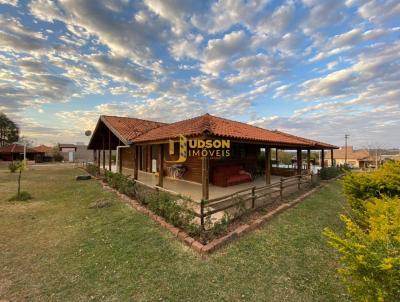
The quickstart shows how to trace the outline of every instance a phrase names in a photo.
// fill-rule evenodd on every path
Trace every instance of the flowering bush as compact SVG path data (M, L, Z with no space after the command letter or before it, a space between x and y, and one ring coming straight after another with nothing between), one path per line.
M383 168L370 174L354 173L345 176L344 183L345 193L349 200L352 211L352 218L342 214L341 218L345 225L346 232L343 237L328 229L324 229L324 234L328 239L329 243L336 249L341 256L340 260L342 265L339 271L353 298L360 301L398 301L400 294L400 186L400 163L386 163Z
M339 271L352 296L361 301L398 301L400 294L400 199L385 197L381 199L375 198L367 202L365 216L368 226L366 230L346 216L342 215L341 218L346 224L346 232L343 238L327 228L323 234L328 238L329 242L341 255L341 259L342 267Z
M388 162L381 168L376 171L369 173L348 173L343 179L343 183L344 191L347 197L351 207L359 223L363 224L362 218L365 211L365 203L371 198L383 196L383 195L393 197L400 196L400 161L395 162Z

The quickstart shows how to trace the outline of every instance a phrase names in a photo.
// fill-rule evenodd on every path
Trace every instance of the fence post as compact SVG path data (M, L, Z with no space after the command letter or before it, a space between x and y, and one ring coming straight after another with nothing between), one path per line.
M283 197L283 179L281 176L280 181L280 201L282 201Z
M253 186L251 191L252 197L252 208L256 207L255 206L255 198L256 200L255 193L255 187Z
M202 199L200 203L200 215L201 227L204 231L204 200Z
M298 190L300 190L301 186L301 177L303 176L299 175L298 178Z

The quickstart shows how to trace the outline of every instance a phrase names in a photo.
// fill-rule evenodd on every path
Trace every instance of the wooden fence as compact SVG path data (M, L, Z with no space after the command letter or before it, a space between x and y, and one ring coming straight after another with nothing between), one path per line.
M302 184L311 184L311 174L307 174L303 175L297 175L285 178L280 178L281 181L261 187L250 187L231 194L208 200L202 200L200 204L200 213L195 215L200 218L201 225L204 227L205 218L214 214L221 212L240 206L244 206L249 210L253 210L257 208L256 202L259 201L271 199L271 203L276 202L277 197L282 202L284 191L289 188L297 186L297 189L300 190ZM262 207L266 205L266 203L262 203Z

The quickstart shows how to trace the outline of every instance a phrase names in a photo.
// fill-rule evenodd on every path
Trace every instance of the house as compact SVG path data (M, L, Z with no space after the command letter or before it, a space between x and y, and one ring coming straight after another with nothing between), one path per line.
M24 158L24 152L26 155L26 159L31 161L36 160L37 157L42 155L42 152L36 151L35 149L28 147L23 146L25 145L15 144L16 143L0 147L0 160L7 161L23 160Z
M346 161L348 166L355 168L366 168L370 165L374 163L374 159L370 155L368 150L356 150L351 146L346 147L342 147L333 151L333 158L337 166L338 165L345 165Z
M296 136L279 131L272 131L247 124L207 114L169 124L135 118L112 116L100 116L87 148L94 151L97 166L106 169L106 157L111 158L112 150L116 151L118 171L131 175L134 179L187 195L195 199L208 199L212 196L226 192L228 188L248 187L253 185L268 184L282 176L299 174L310 170L310 156L311 150L318 150L324 159L324 150L331 150L331 157L336 146ZM297 155L297 162L302 163L291 168L271 167L271 153L275 152L275 159L278 154L278 150L294 150ZM261 152L265 153L265 164L261 167L257 158ZM302 149L307 152L306 160L302 159ZM107 169L112 171L112 165L110 160Z
M53 156L53 152L54 152L53 148L45 145L40 145L38 146L31 148L37 152L38 152L38 154L35 159L36 159L36 162L47 162L52 160Z

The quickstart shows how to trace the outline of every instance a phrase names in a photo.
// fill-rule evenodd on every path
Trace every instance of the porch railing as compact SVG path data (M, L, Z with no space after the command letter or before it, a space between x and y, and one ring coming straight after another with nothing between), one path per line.
M257 208L269 204L267 203L263 203L259 206L255 205L257 201L263 199L268 199L268 197L276 196L271 203L276 202L277 197L281 202L283 199L284 191L288 188L296 186L299 191L302 184L311 184L311 174L304 174L302 175L297 175L285 178L281 177L279 182L260 187L255 187L255 186L240 190L234 193L207 200L201 200L200 207L200 214L196 215L200 218L201 226L204 227L205 218L212 215L241 205L246 206L247 204L247 210L253 210Z

